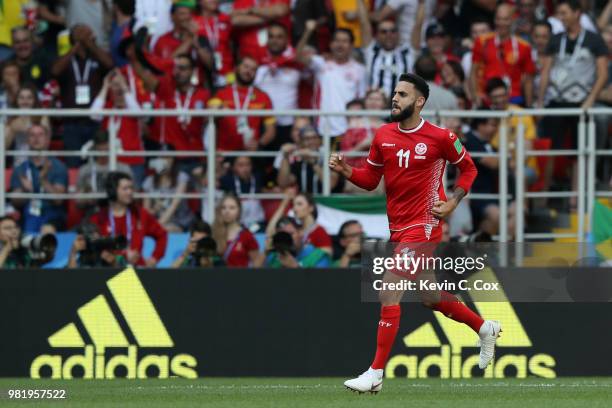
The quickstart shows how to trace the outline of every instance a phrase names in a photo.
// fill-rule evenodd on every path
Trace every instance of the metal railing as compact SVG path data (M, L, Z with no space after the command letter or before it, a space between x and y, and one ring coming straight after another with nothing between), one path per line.
M515 241L522 242L526 239L541 239L575 237L579 242L583 242L587 228L586 219L590 217L596 197L612 197L612 191L596 191L596 161L598 157L612 157L612 150L596 150L596 132L594 116L599 115L612 115L612 108L593 108L588 110L567 108L563 109L530 109L506 111L477 111L443 110L422 112L424 117L439 122L439 118L497 118L501 120L499 131L499 150L495 153L470 153L474 157L497 157L499 161L499 194L470 194L470 199L497 199L500 213L498 241L508 242L508 178L509 174L508 119L514 116L578 116L578 148L566 150L525 150L525 130L521 120L518 125L516 143L516 163L524 163L529 156L576 156L578 170L577 191L566 191L526 192L524 165L515 165L516 191L516 203L522 203L529 198L560 198L577 197L578 230L576 234L558 233L524 233L524 205L516 205ZM109 152L89 151L5 151L5 118L15 116L82 117L163 117L182 116L211 118L249 116L258 117L279 116L337 117L366 116L388 117L388 111L356 111L326 112L315 110L295 110L279 111L257 110L170 110L166 109L129 111L116 109L93 110L81 109L0 109L0 172L5 173L7 156L22 156L109 157L109 169L116 170L118 156L131 157L206 157L208 193L187 193L177 194L139 193L136 197L163 198L171 197L190 198L206 198L207 218L214 219L215 193L210 191L216 184L216 157L235 157L239 156L262 157L274 157L279 153L264 151L238 151L216 152L216 128L214 120L209 120L205 131L207 151L120 151L117 134L119 129L111 126L109 130ZM5 214L5 198L34 198L60 200L69 199L96 199L105 197L100 193L74 194L6 193L5 177L0 176L0 214ZM325 160L331 152L331 136L324 131L321 155ZM330 195L330 171L328 166L323 165L323 195ZM244 198L274 199L282 198L284 194L261 193L257 194L240 194ZM350 156L364 156L368 153L355 153Z

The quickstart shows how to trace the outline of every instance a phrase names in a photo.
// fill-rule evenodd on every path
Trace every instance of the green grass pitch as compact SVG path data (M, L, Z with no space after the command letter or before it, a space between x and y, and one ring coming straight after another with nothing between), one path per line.
M353 393L344 388L342 378L212 378L193 380L174 379L166 380L35 380L2 378L0 382L0 407L147 407L218 407L222 408L259 407L349 407L353 408L366 407L386 408L441 407L461 408L466 407L516 407L520 408L533 407L612 407L612 378L568 378L548 380L539 378L487 380L480 379L458 380L442 380L438 379L412 380L401 379L385 380L382 392L376 395ZM63 400L8 400L8 389L22 389L65 389L67 398Z

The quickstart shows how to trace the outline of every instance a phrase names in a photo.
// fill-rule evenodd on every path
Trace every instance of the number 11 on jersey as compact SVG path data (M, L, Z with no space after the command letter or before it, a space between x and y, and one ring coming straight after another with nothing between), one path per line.
M410 150L406 149L405 152L403 148L397 152L396 156L398 156L399 160L398 164L401 169L401 167L408 168L410 155Z

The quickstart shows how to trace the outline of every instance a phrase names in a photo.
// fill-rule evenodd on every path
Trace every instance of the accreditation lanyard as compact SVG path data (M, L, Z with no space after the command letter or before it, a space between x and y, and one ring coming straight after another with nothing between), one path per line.
M92 60L87 58L84 70L82 75L79 66L74 56L71 61L74 74L77 85L83 85L88 83L92 65Z
M246 97L243 103L242 104L240 103L239 94L235 82L232 86L233 96L235 108L237 110L246 110L249 108L250 100L252 96L253 92L253 85L249 86Z
M234 177L236 194L238 195L242 194L242 191L241 184L238 177ZM254 176L251 176L250 185L250 193L251 195L255 194L256 186L255 180Z
M203 22L203 26L206 33L206 36L213 50L214 50L218 47L220 34L219 33L219 20L217 16L213 16L212 23L213 24L209 25L207 20Z
M190 106L194 91L194 87L190 87L188 91L183 104L181 104L179 92L175 90L175 102L177 110L188 110ZM179 117L179 122L184 126L190 125L191 120L191 116L185 115L185 114Z
M239 241L243 231L243 229L241 229L237 235L230 243L227 247L224 253L223 257L224 261L226 261L227 262L230 255Z
M128 208L126 214L126 230L127 232L126 237L129 245L130 243L131 245L132 235L132 223L131 212ZM114 238L116 235L116 229L115 220L111 209L109 207L109 222L111 229L111 234Z
M131 65L127 65L127 73L129 86L131 91L133 95L138 96L138 91L136 85L136 81L134 73L132 68Z
M585 35L585 30L583 29L580 33L578 37L571 57L568 63L568 68L573 67L576 62L580 50L584 41ZM566 54L567 42L567 33L561 37L559 56L560 60L563 60Z

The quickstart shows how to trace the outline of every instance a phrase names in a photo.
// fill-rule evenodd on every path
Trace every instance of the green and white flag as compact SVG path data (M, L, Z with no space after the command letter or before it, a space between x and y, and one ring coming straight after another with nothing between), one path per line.
M593 211L592 233L597 253L605 260L612 260L612 204L609 200L607 203L604 199L596 200Z
M316 197L318 214L317 223L324 227L330 235L334 235L338 233L341 225L346 221L354 219L359 221L363 226L365 232L368 237L389 239L389 235L388 220L386 212L386 196L333 196L329 197Z

